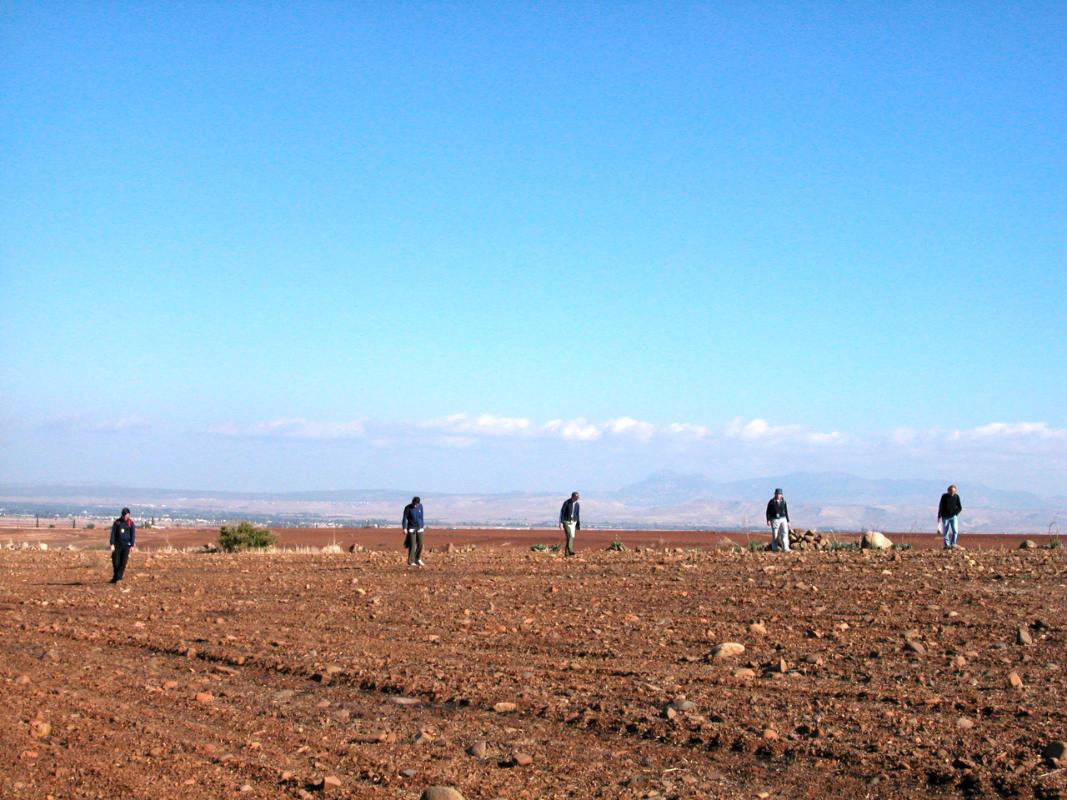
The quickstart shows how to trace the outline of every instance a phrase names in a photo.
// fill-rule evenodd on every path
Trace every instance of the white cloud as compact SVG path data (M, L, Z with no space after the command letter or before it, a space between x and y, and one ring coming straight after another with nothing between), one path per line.
M632 418L633 417L624 416L615 419L609 420L605 423L605 428L613 434L622 435L628 435L643 440L649 440L656 432L656 426L650 423Z
M568 421L558 419L547 422L540 428L543 432L558 436L566 440L583 441L591 441L601 438L602 430L596 425L588 422L585 418L581 417Z
M1019 422L1013 423L995 422L971 429L956 432L961 436L976 439L1015 437L1024 438L1062 440L1067 439L1067 429L1061 429L1053 428L1044 422Z
M441 419L420 423L424 427L448 431L454 433L487 435L492 436L502 436L526 433L530 430L530 422L527 418L499 416L488 414L483 414L476 416L471 416L464 413L456 413Z
M680 423L676 422L670 424L667 429L671 434L688 436L699 439L706 437L709 433L709 428L703 425L699 425L688 423Z
M39 429L47 431L58 431L68 433L119 433L146 430L151 426L146 419L135 415L118 418L101 420L92 420L80 414L70 414L47 420L39 425Z
M304 440L336 440L362 437L365 433L365 424L359 421L341 422L325 422L296 418L280 418L274 420L243 426L226 423L209 427L207 432L214 435L238 438L278 438Z

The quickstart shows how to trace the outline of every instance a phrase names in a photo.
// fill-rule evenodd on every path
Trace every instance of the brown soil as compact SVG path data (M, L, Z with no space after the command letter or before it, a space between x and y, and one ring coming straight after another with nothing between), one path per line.
M751 541L769 542L769 534L748 531L734 532L588 529L578 532L577 547L601 549L618 540L630 547L676 548L719 548L733 544L746 548ZM282 548L315 547L337 544L346 549L353 545L373 550L394 550L402 546L403 533L397 528L272 528ZM509 529L431 528L426 533L427 547L438 548L451 544L518 548L526 550L535 543L557 544L562 542L562 533L557 529ZM0 544L30 542L62 547L69 545L84 549L107 549L108 529L36 528L0 528ZM138 546L149 549L194 547L218 541L218 528L167 528L138 530ZM1026 538L1044 545L1051 538L1047 535L992 534L961 535L960 543L970 550L1015 548ZM886 532L894 543L910 544L916 549L941 549L942 539L936 534ZM861 537L858 533L830 534L833 539L845 542L858 542Z
M1042 747L1067 735L1067 558L1062 549L809 553L787 556L713 549L691 552L673 549L705 534L677 534L668 547L612 552L602 549L614 534L586 532L577 559L529 551L526 535L548 542L546 532L492 532L517 546L488 548L484 531L473 550L452 531L453 552L430 552L424 569L406 569L398 552L215 554L135 552L124 584L110 586L106 552L1 551L0 567L0 798L267 798L317 796L322 778L326 797L416 799L426 785L452 784L469 800L556 798L1062 797L1067 790L1067 771L1042 763ZM744 653L720 660L710 656L715 644L742 642ZM397 531L362 534L395 548ZM484 742L484 756L467 754Z

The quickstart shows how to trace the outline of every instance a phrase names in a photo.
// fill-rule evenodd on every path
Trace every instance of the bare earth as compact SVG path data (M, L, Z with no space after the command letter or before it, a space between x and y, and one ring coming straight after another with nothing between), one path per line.
M439 534L424 570L404 567L395 530L362 533L393 549L336 554L207 554L135 550L125 583L111 587L106 551L0 551L0 798L276 798L281 797L416 798L430 784L454 785L469 800L536 798L785 798L1064 797L1067 770L1042 759L1043 747L1067 736L1067 558L1063 549L1013 550L1019 539L981 537L982 549L778 554L679 549L711 534L634 534L623 553L604 550L616 533L580 535L578 559L529 551L530 541L556 541L551 532L497 532L511 548ZM712 648L725 641L744 644L744 653L716 659ZM159 545L164 532L145 531L141 542ZM81 543L107 541L99 529ZM346 531L337 544L358 543Z

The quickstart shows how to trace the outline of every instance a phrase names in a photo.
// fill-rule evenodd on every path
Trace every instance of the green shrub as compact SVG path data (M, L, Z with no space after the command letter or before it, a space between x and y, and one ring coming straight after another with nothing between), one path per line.
M607 549L611 551L622 551L626 549L622 541L616 540L609 545Z
M91 530L96 528L95 523L89 522L84 525L84 529Z
M1057 549L1061 547L1060 537L1056 536L1052 536L1045 546L1048 549Z
M255 527L250 521L242 521L236 527L224 526L220 527L218 543L221 550L228 552L266 548L276 544L276 536L268 529Z
M747 544L748 550L751 552L759 552L764 549L764 545L762 541L758 540L749 540Z
M831 551L850 550L860 550L862 545L858 542L838 541L831 541L829 548Z
M892 549L897 550L904 551L911 550L913 546L911 543L897 543L892 545Z
M540 543L536 543L531 546L531 551L536 552L544 552L549 550L548 544Z
M549 551L552 552L560 552L562 546L558 544L554 544L549 547Z

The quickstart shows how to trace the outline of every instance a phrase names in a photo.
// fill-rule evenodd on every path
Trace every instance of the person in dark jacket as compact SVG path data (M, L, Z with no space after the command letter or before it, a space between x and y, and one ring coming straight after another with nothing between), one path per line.
M766 521L772 532L771 549L776 552L780 549L786 552L790 552L789 535L789 523L788 508L781 489L776 487L773 498L768 502L766 513Z
M122 580L128 562L130 550L135 547L136 527L129 508L123 508L119 517L112 524L110 536L110 548L112 553L113 575L110 583L117 583Z
M575 556L573 545L576 533L581 529L580 514L579 494L576 490L562 505L559 518L559 525L565 536L565 556Z
M405 545L408 550L408 566L425 566L421 557L423 545L423 534L425 530L423 508L420 497L415 496L409 504L405 506L402 519L402 528L405 532Z
M958 536L958 517L962 510L962 504L955 485L950 485L947 490L941 497L938 512L938 523L943 535L944 549L950 549L955 547Z

